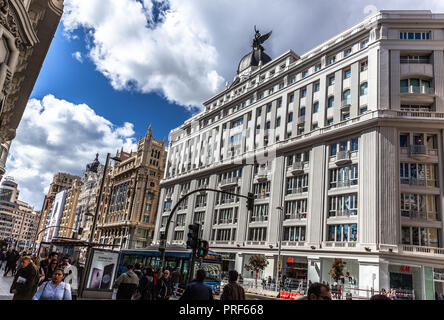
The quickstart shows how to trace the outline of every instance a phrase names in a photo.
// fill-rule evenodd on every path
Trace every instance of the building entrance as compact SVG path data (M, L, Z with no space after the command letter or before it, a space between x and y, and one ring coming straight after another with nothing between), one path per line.
M390 272L390 289L394 289L398 293L397 298L399 300L411 300L414 298L413 297L409 295L413 293L413 278L411 274L398 273ZM405 296L401 294L409 294Z

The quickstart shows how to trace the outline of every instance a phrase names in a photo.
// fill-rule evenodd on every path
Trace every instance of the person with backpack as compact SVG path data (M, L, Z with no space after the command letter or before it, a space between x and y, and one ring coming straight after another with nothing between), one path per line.
M127 265L127 271L119 276L119 278L115 281L114 288L118 289L116 297L116 300L131 300L132 297L136 290L139 285L139 280L138 276L134 272L134 265Z
M140 282L139 289L141 296L141 300L154 300L155 295L154 274L152 268L145 268L144 270L144 274Z
M159 300L169 300L169 298L172 294L172 285L169 270L165 270L162 276L157 280L156 289L156 299Z
M17 271L10 289L10 292L14 294L13 300L31 300L37 289L38 282L39 278L38 270L31 260L31 257L27 256L23 256L20 260L21 268Z
M206 276L205 270L199 269L196 273L196 279L188 285L185 291L179 300L214 300L212 290L209 286L203 283Z
M41 285L36 293L32 299L35 300L72 300L71 292L71 288L69 284L64 282L64 276L63 269L59 268L54 271L51 281L46 281Z

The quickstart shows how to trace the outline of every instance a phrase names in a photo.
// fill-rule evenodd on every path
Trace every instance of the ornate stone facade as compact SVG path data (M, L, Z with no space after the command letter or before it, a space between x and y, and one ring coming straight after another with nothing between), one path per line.
M0 162L0 179L3 174L10 143L15 137L17 128L20 122L28 100L33 88L63 12L63 0L0 0L0 147L1 151Z

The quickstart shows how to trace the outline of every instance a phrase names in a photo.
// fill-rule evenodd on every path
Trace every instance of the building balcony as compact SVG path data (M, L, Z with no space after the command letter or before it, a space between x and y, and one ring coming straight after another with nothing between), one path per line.
M402 177L400 183L401 181L401 185L417 186L424 187L432 187L439 188L439 180L437 179L429 179L425 180L425 179L406 178Z
M329 211L329 218L332 217L344 217L357 216L358 212L357 213L357 209L352 209L348 210L343 210Z
M408 149L408 153L410 157L420 160L424 160L430 157L431 156L437 156L437 150L428 150L426 146L424 145L409 145Z
M438 220L439 214L436 212L429 212L413 210L401 210L401 216L407 218L421 220L439 221Z
M264 182L268 181L268 175L269 171L264 169L260 169L257 174L257 181L260 182Z
M221 189L224 188L230 188L238 185L239 179L238 177L232 177L224 179L223 179L219 182L219 186Z
M338 151L336 155L335 165L341 165L349 163L351 163L351 155L349 151Z
M303 124L305 121L305 115L301 116L300 115L297 119L297 124L300 125L298 124Z
M304 186L306 187L302 187L288 188L286 191L286 195L294 194L305 193L303 192L308 192L308 186Z
M358 179L354 179L352 180L348 180L334 181L330 182L330 189L347 187L354 186L358 185Z
M305 245L305 241L285 241L285 240L281 242L282 246L287 246L300 247L304 247Z
M328 242L324 242L324 247L329 248L355 248L356 246L356 241L344 242L326 241Z
M400 72L401 78L414 77L418 76L419 77L424 77L433 78L433 66L428 58L424 58L422 59L413 60L409 59L401 59Z
M286 213L284 217L284 220L293 220L298 219L296 220L305 219L307 218L307 212L297 212L295 213Z
M341 111L349 111L350 109L351 103L351 99L344 99L343 101L342 99L341 107Z
M294 175L300 174L304 172L304 162L300 161L296 161L290 166L289 167L289 171Z
M444 258L444 248L426 247L410 245L402 245L401 248L403 254L409 254L422 255L432 257Z
M431 87L423 86L408 86L406 87L400 87L400 91L401 95L404 94L417 94L434 95L435 93L435 89Z

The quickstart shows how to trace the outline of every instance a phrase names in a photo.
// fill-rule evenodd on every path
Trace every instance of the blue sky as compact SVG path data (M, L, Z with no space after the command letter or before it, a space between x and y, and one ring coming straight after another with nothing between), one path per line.
M297 0L211 0L65 0L64 13L12 144L6 168L6 175L14 177L19 184L20 199L39 209L53 177L58 171L81 175L87 163L93 160L97 151L103 164L107 152L114 153L123 146L124 151L135 150L139 136L143 136L151 122L155 137L162 139L201 108L203 102L224 88L226 81L232 83L240 58L250 51L255 25L263 33L273 30L272 36L263 46L273 59L290 49L301 55L337 34L349 28L378 10L390 9L431 10L436 13L444 13L444 2L440 0L425 0L420 3L416 0L319 0L315 1Z
M90 59L84 57L82 64L71 55L75 52L79 52L86 56L84 31L80 30L73 33L76 39L65 37L62 23L58 28L30 98L41 99L49 93L61 99L65 99L76 104L86 103L94 109L96 113L106 118L116 125L121 125L125 122L134 123L135 137L144 136L150 123L152 123L155 136L160 139L167 138L170 131L181 124L192 115L192 112L174 103L170 103L157 93L142 93L125 90L116 90L111 87L108 80L102 73L98 72Z

